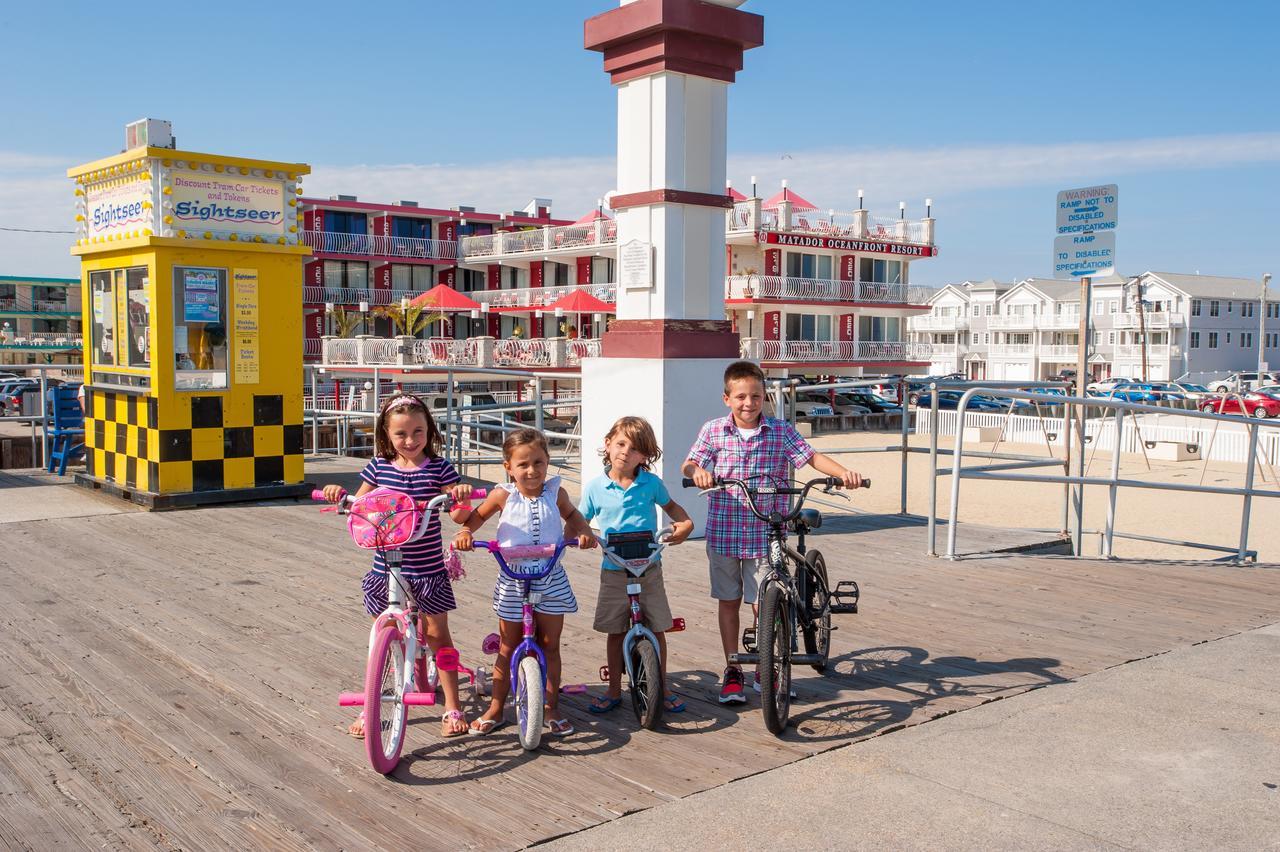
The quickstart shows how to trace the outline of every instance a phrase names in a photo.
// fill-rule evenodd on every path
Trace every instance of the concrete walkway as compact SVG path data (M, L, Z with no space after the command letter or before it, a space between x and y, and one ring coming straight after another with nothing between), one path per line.
M1103 670L1069 683L1046 687L820 755L619 819L553 842L555 849L687 848L720 849L785 846L806 849L1099 849L1280 849L1280 624Z

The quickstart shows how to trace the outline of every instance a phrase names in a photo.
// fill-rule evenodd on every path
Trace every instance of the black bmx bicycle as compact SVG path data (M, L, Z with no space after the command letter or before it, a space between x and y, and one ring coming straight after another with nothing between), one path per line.
M741 480L716 478L716 484L702 493L737 488L744 496L749 510L768 526L768 570L760 582L757 625L744 630L742 640L745 652L731 655L730 662L737 664L759 664L763 717L768 731L780 736L788 724L791 699L791 664L811 665L819 674L825 671L829 656L832 613L857 613L859 594L858 584L851 580L842 581L832 590L821 551L806 548L805 535L821 526L821 513L816 509L802 507L810 490L820 485L826 494L843 483L838 477L823 477L799 487L764 484L753 486ZM757 504L757 496L798 497L790 511L762 512ZM788 529L798 536L794 550L785 543ZM695 487L692 479L684 478L684 487ZM863 479L861 487L870 487L870 479ZM798 647L802 637L804 649L801 654Z

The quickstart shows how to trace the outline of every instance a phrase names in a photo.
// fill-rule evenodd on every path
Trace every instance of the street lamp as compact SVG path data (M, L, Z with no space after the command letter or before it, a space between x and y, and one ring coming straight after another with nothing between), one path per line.
M857 189L858 206L858 210L862 210L864 205L864 189Z
M899 205L900 213L900 219L905 219L905 212L906 206L905 202L900 201Z
M754 310L747 310L745 315L747 320L747 334L746 336L749 340L752 336L752 327L755 314Z
M332 302L326 302L325 305L326 329L326 334L332 334L332 318L335 308L335 304Z
M359 309L362 315L362 333L368 335L367 318L367 313L369 308L369 304L366 300L359 303Z

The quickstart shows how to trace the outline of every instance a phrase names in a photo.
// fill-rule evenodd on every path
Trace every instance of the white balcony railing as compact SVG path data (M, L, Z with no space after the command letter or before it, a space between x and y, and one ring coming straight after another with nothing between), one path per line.
M422 238L383 236L364 234L351 234L312 230L303 230L301 234L303 244L309 246L318 252L338 254L443 260L458 260L458 242Z
M931 357L936 360L943 358L953 358L959 355L964 355L968 350L968 346L960 344L945 344L929 343Z
M323 353L323 341L318 338L305 338L303 342L304 343L303 352L305 358L314 359L320 358Z
M867 302L893 304L925 304L935 291L930 288L915 285L774 276L751 275L747 276L729 276L726 280L726 298L787 301Z
M1072 361L1078 358L1078 346L1074 344L1042 344L1037 348L1038 356L1043 359L1064 359Z
M477 291L469 292L467 295L479 302L488 304L494 308L529 308L534 310L546 308L563 297L577 291L582 291L608 304L615 304L617 296L617 285L613 283L576 285Z
M475 339L459 340L455 339L434 338L423 340L415 340L412 345L412 359L415 363L436 365L473 366L478 365L478 347Z
M597 339L576 339L567 341L566 348L567 362L573 365L580 365L583 358L594 357L600 357L601 348L601 341Z
M908 328L912 331L954 331L968 328L970 319L966 316L956 316L923 315L908 318Z
M579 225L554 226L505 232L464 238L460 244L461 260L469 263L480 262L485 259L521 254L534 253L543 254L559 251L582 253L583 249L605 246L613 247L617 242L616 224L613 220L601 219L590 223Z
M922 343L878 341L779 341L748 339L742 341L741 352L744 358L765 362L795 363L880 361L885 362L927 362L931 355L931 345Z
M35 348L48 349L55 348L78 349L83 347L82 338L78 333L68 332L19 332L9 329L0 331L0 346Z
M35 300L21 297L0 299L0 311L36 313L51 313L60 314L79 313L80 306L78 301Z
M992 316L987 319L987 327L991 329L1031 329L1037 327L1037 321L1040 317L1031 314L1015 315Z
M994 344L989 347L989 354L995 356L1030 356L1035 352L1035 347L1030 344Z
M1148 329L1168 328L1176 317L1167 312L1145 312L1142 318L1142 323ZM1139 315L1135 312L1112 314L1114 328L1136 329L1140 328Z
M1181 349L1179 345L1161 344L1147 344L1146 349L1148 359L1165 359L1181 356ZM1121 344L1114 347L1114 356L1118 358L1127 358L1138 359L1142 357L1142 351L1143 347L1139 344Z
M466 366L475 367L550 369L579 368L583 358L600 356L600 343L598 339L535 338L529 339L517 338L497 339L482 337L463 339L441 338L417 339L402 336L389 338L368 337L346 338L325 337L322 342L324 362L329 364Z
M494 346L494 365L504 367L547 367L551 365L551 347L546 339L527 339L509 338L495 341Z

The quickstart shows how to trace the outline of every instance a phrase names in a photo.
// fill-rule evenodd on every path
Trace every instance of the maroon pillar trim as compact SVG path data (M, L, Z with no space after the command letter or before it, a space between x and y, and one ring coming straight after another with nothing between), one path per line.
M740 357L740 342L729 321L725 320L614 320L602 337L601 352L603 358L725 358L736 359Z
M731 82L742 67L742 53L763 43L763 17L698 0L638 0L588 19L584 26L584 47L604 54L604 65L614 84L661 71L669 71Z
M657 189L613 196L609 201L611 209L618 210L631 207L664 203L674 203L695 206L732 209L734 205L732 197L727 195L668 189Z

